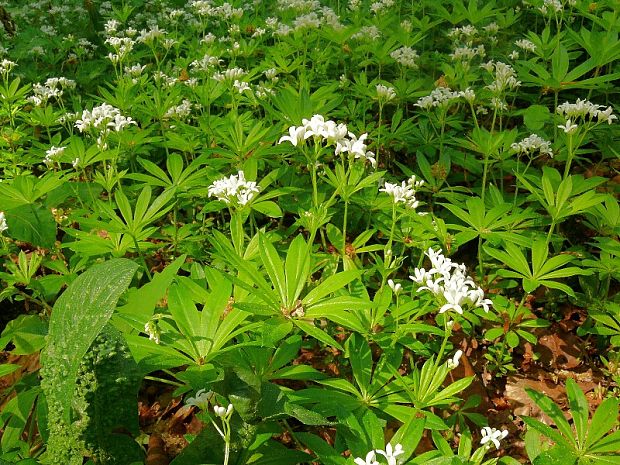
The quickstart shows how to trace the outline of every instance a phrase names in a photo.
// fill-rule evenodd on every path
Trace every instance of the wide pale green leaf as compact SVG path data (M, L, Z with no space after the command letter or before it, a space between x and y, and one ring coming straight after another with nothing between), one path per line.
M46 394L49 402L55 401L62 410L63 417L69 424L78 368L83 357L95 338L110 319L119 298L129 285L138 265L129 259L116 259L94 266L74 280L64 293L59 298L54 306L49 325L49 335L48 344L42 359L45 374L51 383Z

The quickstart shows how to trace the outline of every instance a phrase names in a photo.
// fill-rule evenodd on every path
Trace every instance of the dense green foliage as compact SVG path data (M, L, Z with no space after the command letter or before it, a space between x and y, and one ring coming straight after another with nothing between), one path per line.
M451 1L357 0L191 1L137 0L47 2L0 0L0 301L2 305L2 384L0 464L142 464L165 434L184 447L162 447L174 464L471 465L513 464L528 460L535 464L620 464L618 405L620 374L620 228L617 102L620 73L620 11L616 0ZM166 420L145 421L153 392L176 399L195 429L162 433ZM568 399L569 420L554 400L519 382L559 384ZM569 364L540 341L555 336L559 353L566 337L582 349ZM550 427L542 415L516 413L515 385L554 422Z

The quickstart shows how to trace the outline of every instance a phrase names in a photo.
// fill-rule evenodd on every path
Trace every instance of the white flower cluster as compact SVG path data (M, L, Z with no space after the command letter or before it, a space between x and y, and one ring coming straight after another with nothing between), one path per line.
M138 78L142 75L143 71L146 69L146 65L135 64L135 65L130 66L126 66L124 69L125 75L131 78L133 83L135 84L138 82Z
M321 26L321 22L316 12L311 12L306 14L296 17L293 22L294 29L297 31L305 29L317 29Z
M278 143L287 141L296 146L302 146L308 138L313 137L315 142L323 141L328 146L335 145L335 156L345 152L353 155L355 159L361 159L369 161L376 168L376 162L375 155L372 151L368 151L364 140L369 136L365 133L358 138L353 133L349 132L345 124L338 124L330 119L326 121L322 115L314 115L310 120L306 119L302 119L302 125L298 127L292 125L289 129L289 135L282 136Z
M45 104L52 98L61 98L65 89L72 89L76 87L75 81L62 77L57 78L48 78L44 84L37 83L33 84L33 95L28 98L28 101L32 103L36 106L40 106Z
M536 50L536 45L531 41L527 39L522 39L515 41L515 45L520 48L526 51L533 52L537 51Z
M235 68L226 69L223 73L221 72L217 72L212 76L214 80L218 81L222 81L233 82L246 74L245 70L236 66Z
M190 64L190 68L195 71L201 71L206 72L212 67L218 65L223 61L216 56L212 56L206 53L200 60L195 60Z
M557 0L543 0L543 4L539 9L543 14L547 14L549 12L556 14L562 12L563 10L563 5L561 1Z
M239 94L241 94L245 91L248 90L252 91L248 83L244 81L236 80L235 80L233 84L233 87L237 90Z
M50 165L54 163L62 154L65 151L66 147L58 147L52 146L51 148L46 151L46 155L44 159L44 163L49 166Z
M512 66L502 62L492 60L480 66L489 72L494 74L494 80L491 84L486 86L496 97L508 89L513 90L517 88L521 85L521 82L516 79L516 73Z
M613 120L617 119L617 116L613 114L613 108L610 106L606 107L602 105L598 105L584 99L577 99L576 103L565 102L557 107L557 113L562 116L566 117L570 120L575 120L580 118L584 119L588 118L591 120L595 118L600 122L607 122L608 124L612 124Z
M469 103L475 99L475 93L469 88L464 91L453 91L447 87L439 86L432 91L429 95L418 99L415 105L423 109L428 110L438 107L444 109L452 105L454 101L461 97L466 99Z
M379 29L374 24L369 26L364 26L356 33L351 36L351 39L355 40L372 41L379 39L382 35Z
M491 442L495 445L496 449L499 449L500 445L500 440L506 438L508 434L508 430L499 430L486 426L488 427L483 427L481 431L482 437L480 444L484 445ZM487 445L490 447L490 444Z
M478 35L478 31L476 27L472 25L464 25L466 26L452 28L447 34L449 38L455 41L461 41L472 44L470 43L473 41L474 37Z
M110 37L105 40L105 43L113 47L116 53L108 53L108 59L114 64L118 63L124 60L129 54L132 50L135 43L135 41L129 37Z
M105 103L101 105L93 108L92 111L86 110L83 111L80 119L75 122L75 126L81 133L93 128L99 132L98 142L100 146L104 147L103 140L111 131L118 132L132 124L138 125L131 117L126 117L121 114L119 109Z
M151 44L157 39L164 38L167 33L167 31L158 27L160 26L154 25L151 29L147 30L148 29L142 29L136 41L146 44Z
M486 53L484 45L478 45L477 47L463 46L455 48L453 52L449 55L453 61L457 61L466 62L470 61L477 56L484 57Z
M395 204L402 203L407 207L414 210L419 206L419 202L416 198L415 195L418 189L424 184L424 180L417 180L415 175L414 175L406 181L402 181L401 185L394 183L385 182L384 187L380 189L380 192L384 192L391 196Z
M382 14L385 12L395 4L395 0L378 0L380 1L373 2L370 7L371 12L376 15Z
M294 10L299 12L303 11L307 11L316 10L320 8L320 2L317 0L278 0L277 4L278 4L279 9L290 10Z
M383 102L388 102L396 98L396 94L394 88L386 86L381 84L376 84L377 99Z
M428 271L424 269L415 268L414 276L410 276L411 281L422 285L417 291L428 290L445 302L438 312L443 313L449 310L453 310L463 315L463 306L467 304L482 308L487 313L493 301L484 298L484 291L474 283L473 279L468 275L464 264L458 264L443 255L441 250L435 252L430 247L426 253L431 262L431 267Z
M528 155L538 152L543 155L547 155L553 158L553 153L550 142L546 140L535 134L530 135L519 142L511 144L511 149L515 150L518 153Z
M401 65L406 67L413 68L417 68L418 66L417 61L419 58L418 52L410 47L404 46L398 49L397 49L390 53L390 56L397 62Z
M397 465L398 461L397 457L405 453L401 444L397 444L393 449L392 445L388 443L385 450L378 449L370 451L366 455L364 459L359 457L354 459L354 463L357 465L381 465L377 460L377 454L383 456L387 461L388 465Z
M0 62L0 75L1 75L6 78L11 71L17 64L16 62L6 59L2 59Z
M192 108L192 104L188 99L184 99L181 104L169 108L163 116L163 119L177 119L181 120L186 118L190 115Z
M227 178L223 178L214 182L209 186L208 191L209 196L213 196L229 205L234 204L244 206L250 202L261 190L254 181L246 181L244 172L239 170L238 175L232 175Z

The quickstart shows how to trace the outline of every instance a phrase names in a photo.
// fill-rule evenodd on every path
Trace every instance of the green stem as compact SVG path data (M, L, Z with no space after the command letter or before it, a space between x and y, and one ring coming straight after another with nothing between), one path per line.
M570 169L574 155L573 144L573 138L572 134L568 134L568 152L567 159L564 171L563 179L566 179L568 177Z
M444 353L450 336L451 336L452 326L448 324L449 320L448 318L444 324L444 337L439 352L435 361L435 368L438 369L442 358Z

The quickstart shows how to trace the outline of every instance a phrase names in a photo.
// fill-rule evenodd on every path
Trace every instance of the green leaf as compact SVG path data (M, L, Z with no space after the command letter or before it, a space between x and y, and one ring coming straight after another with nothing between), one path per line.
M545 124L550 120L550 111L548 107L540 105L530 105L527 109L523 111L523 119L524 123L528 130L533 131L537 131L543 128Z
M299 297L306 284L310 270L310 256L308 246L300 233L291 243L288 250L285 265L286 289L286 293L288 300L286 303L289 307L293 306L295 302Z
M591 421L585 446L588 449L592 447L597 447L597 442L616 425L618 416L618 400L614 398L608 398L601 403L594 413ZM620 442L620 434L617 440ZM618 449L620 449L620 443L619 445Z
M344 271L328 277L328 278L307 294L302 300L305 306L311 306L321 299L334 292L343 288L352 281L360 276L364 272L357 270L351 270L349 271Z
M573 465L577 462L577 458L574 454L572 450L566 448L560 445L556 445L550 449L542 452L533 461L533 465Z
M401 444L403 448L404 452L403 456L401 458L403 462L406 462L415 452L424 432L426 419L423 417L419 417L413 414L410 419L403 424L392 438L390 442L394 448L396 444Z
M310 323L304 321L296 320L292 320L295 325L300 329L307 334L324 343L332 347L334 347L344 352L344 350L341 345L332 338L327 333L316 327Z
M365 339L357 333L353 333L345 343L346 353L346 357L349 358L354 377L360 389L363 394L367 393L370 386L373 365L371 349Z
M573 419L577 435L577 444L582 447L585 444L588 424L589 409L587 399L577 384L572 378L568 378L566 382L566 388L570 409Z
M12 373L16 371L21 368L21 366L16 364L1 364L0 367L0 377L2 377Z
M33 204L29 204L5 211L8 229L8 234L13 238L20 241L27 242L33 245L45 248L49 248L53 247L56 237L56 223L50 210L46 208Z
M289 301L287 293L287 288L284 268L281 260L275 248L271 242L267 240L264 233L259 233L259 248L261 259L273 286L278 293L281 303L287 305Z
M527 394L535 401L539 408L549 416L555 423L562 435L571 442L574 447L576 445L575 440L573 437L573 432L568 422L565 418L561 410L550 398L543 394L532 389L526 389Z
M132 261L125 259L115 259L110 261L94 266L74 280L56 302L50 319L48 344L42 356L44 387L50 408L59 408L66 422L71 423L71 409L76 383L76 377L79 365L86 352L96 337L110 319L119 298L129 285L138 265Z
M269 217L274 218L279 218L283 216L282 210L275 202L271 201L264 201L260 202L252 203L252 209L253 209Z

